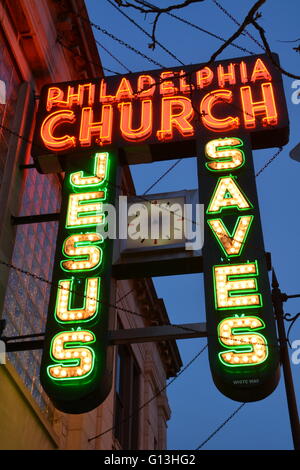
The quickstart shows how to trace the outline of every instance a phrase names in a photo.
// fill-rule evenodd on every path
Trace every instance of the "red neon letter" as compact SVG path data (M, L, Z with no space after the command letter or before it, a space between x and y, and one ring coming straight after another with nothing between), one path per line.
M244 61L243 60L240 64L240 70L241 82L243 83L247 83L248 81L247 67Z
M143 100L141 103L141 123L140 127L136 129L132 129L132 108L133 106L131 102L123 102L118 105L121 114L120 119L120 128L122 135L126 140L131 141L139 141L144 140L150 136L152 132L152 100Z
M265 80L270 81L272 80L272 76L271 75L267 69L264 63L261 59L257 59L255 64L251 78L251 79L252 82L256 82L258 80Z
M87 83L85 84L79 84L77 93L74 93L74 87L68 86L67 93L67 100L63 100L64 96L64 92L60 88L54 87L50 87L48 91L47 103L46 107L49 112L53 106L69 108L76 104L82 106L84 101L85 92L87 89L88 95L87 103L90 107L94 102L95 86L91 83Z
M218 82L220 87L224 88L224 87L227 81L230 85L235 85L236 83L235 70L235 65L234 63L230 63L227 69L229 71L225 72L223 67L224 66L220 65L217 67L218 77Z
M57 151L63 151L73 147L76 145L76 138L68 135L57 137L54 136L54 132L57 127L65 123L73 124L75 121L75 115L73 111L67 110L59 110L47 116L43 122L41 128L41 137L45 146L49 149Z
M113 109L111 105L102 105L101 120L100 122L93 122L93 111L91 107L87 107L82 109L81 121L80 130L79 140L81 146L90 146L93 134L97 136L96 143L99 145L110 144L112 140L112 129L113 113Z
M124 77L123 77L121 81L118 89L116 95L116 101L119 101L125 99L133 99L133 93L131 85L129 80Z
M64 103L66 107L67 104L68 103L63 101L64 93L60 88L56 87L51 87L48 89L47 102L46 107L47 111L50 111L55 104Z
M192 104L190 99L186 97L166 97L162 98L161 121L161 130L157 130L157 138L162 141L167 140L171 140L173 137L173 126L185 137L194 135L194 128L190 122L194 115L194 111L192 107Z
M138 78L138 83L137 87L138 91L138 98L141 98L153 96L156 87L154 78L149 75L140 75Z
M199 88L201 89L211 84L214 75L212 71L209 67L204 67L204 68L196 72L196 76L197 88Z
M244 124L247 129L254 128L256 127L256 115L262 115L266 116L262 118L262 126L275 125L278 123L278 116L275 101L272 84L270 83L263 83L261 87L263 98L263 100L254 102L250 86L241 87L241 97L243 110Z
M192 78L191 73L187 73L183 70L180 71L180 76L179 80L180 84L180 92L183 93L190 93L195 89L195 85L192 82Z
M174 73L171 71L164 71L166 72L162 72L160 76L160 79L163 80L161 84L160 85L160 94L165 95L175 95L178 91L178 90L174 85L173 81L165 79L174 77Z
M100 103L107 103L111 102L115 100L115 96L111 95L106 95L107 89L107 85L104 79L101 80L100 89L100 100L99 98Z
M239 117L234 118L231 116L223 119L214 117L212 113L212 109L216 104L221 103L232 103L232 92L229 90L216 90L205 95L201 102L200 106L200 110L202 117L203 124L209 129L215 131L229 131L235 129L239 127Z

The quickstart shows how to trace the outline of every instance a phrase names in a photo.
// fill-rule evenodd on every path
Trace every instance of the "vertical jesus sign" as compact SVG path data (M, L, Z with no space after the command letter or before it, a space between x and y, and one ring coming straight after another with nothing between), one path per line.
M105 213L102 208L104 203L115 204L116 155L111 152L99 152L76 162L75 168L70 164L65 177L63 192L60 222L54 266L53 285L51 291L46 337L41 369L41 383L57 408L69 413L81 413L94 408L99 402L104 400L111 387L112 375L112 352L107 349L107 333L110 320L109 316L112 251L112 240L104 239L97 227L106 225Z
M258 203L250 142L248 136L235 134L227 137L213 138L199 149L198 167L201 202L205 204L205 241L203 249L204 280L205 284L209 353L211 371L217 387L227 396L238 401L254 401L263 398L272 392L277 384L279 376L279 364L275 326Z
M40 100L32 154L41 173L66 171L63 199L41 374L42 385L57 407L66 412L78 413L92 409L103 401L110 387L113 367L107 344L107 330L110 318L108 305L111 274L111 240L102 240L96 226L105 223L105 215L101 210L102 202L113 203L117 153L122 155L122 163L135 164L184 157L198 157L201 201L206 207L206 229L203 256L210 362L213 378L220 391L235 400L248 401L261 399L273 391L278 380L278 360L277 343L252 160L252 150L285 145L288 141L289 125L281 76L276 63L279 57L274 54L244 57L204 64L73 82L50 84L41 89Z

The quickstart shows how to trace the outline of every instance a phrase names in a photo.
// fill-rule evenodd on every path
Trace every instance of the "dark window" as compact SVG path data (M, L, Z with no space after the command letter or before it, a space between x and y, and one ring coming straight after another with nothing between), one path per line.
M12 58L11 52L8 46L0 27L0 184L1 184L3 176L9 144L9 140L11 136L10 132L6 128L11 129L14 119L19 87L21 82L18 73L17 67Z
M139 414L138 410L139 406L139 383L140 373L134 357L130 348L122 345L118 347L116 366L115 401L115 436L124 450L133 450L138 449L138 440Z

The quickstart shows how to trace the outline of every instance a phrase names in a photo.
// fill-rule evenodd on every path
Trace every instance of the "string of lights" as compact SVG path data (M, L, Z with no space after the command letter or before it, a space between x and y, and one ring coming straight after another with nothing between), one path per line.
M236 414L244 407L246 403L242 403L224 422L202 442L195 450L199 450L220 431Z
M168 383L154 394L150 399L145 402L134 412L127 417L122 420L122 424L128 421L137 416L141 411L143 409L148 405L160 395L186 371L201 355L207 348L207 343L184 367L180 370L176 376L171 379ZM101 437L109 432L113 431L116 428L113 426L104 431L88 439L89 442Z

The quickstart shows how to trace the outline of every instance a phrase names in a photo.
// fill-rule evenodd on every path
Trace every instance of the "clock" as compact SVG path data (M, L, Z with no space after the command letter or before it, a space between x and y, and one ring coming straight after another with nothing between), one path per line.
M125 250L146 249L144 250L172 247L174 248L182 246L185 242L185 230L184 207L186 200L184 196L162 198L161 196L153 197L149 200L136 199L128 204L128 236L124 248Z
M127 279L137 277L144 277L187 273L202 272L202 253L200 248L193 244L190 233L196 231L196 222L201 229L201 236L203 240L200 209L197 190L185 190L176 192L155 194L144 196L137 196L128 200L127 223L127 239L116 240L115 247L113 271L116 279Z

